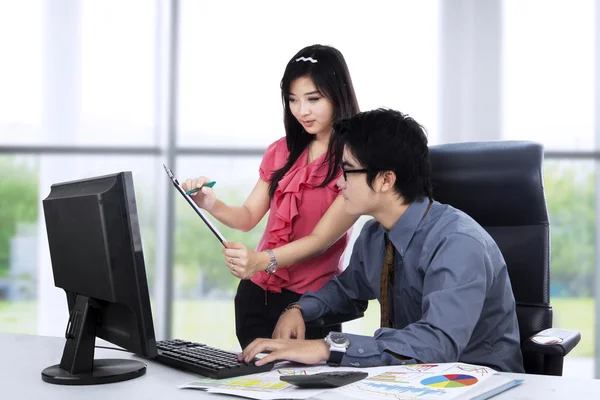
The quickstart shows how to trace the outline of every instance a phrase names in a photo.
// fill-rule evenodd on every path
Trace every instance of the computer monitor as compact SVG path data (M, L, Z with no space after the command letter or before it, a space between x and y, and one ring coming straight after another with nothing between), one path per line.
M55 286L65 290L68 304L69 318L65 335L67 339L60 364L42 370L42 379L50 383L70 385L82 385L118 382L142 376L146 370L145 364L137 360L125 359L94 359L95 339L98 337L147 358L156 358L157 351L133 183L131 172L121 172L116 174L51 185L50 195L42 201L44 212Z

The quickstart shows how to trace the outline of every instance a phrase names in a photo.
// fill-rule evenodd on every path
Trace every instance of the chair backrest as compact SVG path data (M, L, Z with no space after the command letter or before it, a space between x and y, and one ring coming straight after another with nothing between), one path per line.
M549 258L550 242L549 222L543 185L543 146L537 143L521 141L499 141L493 142L460 143L431 146L433 193L435 200L448 204L465 212L477 221L496 241L506 261L516 302L521 342L537 332L552 327L552 310L549 297L550 262Z

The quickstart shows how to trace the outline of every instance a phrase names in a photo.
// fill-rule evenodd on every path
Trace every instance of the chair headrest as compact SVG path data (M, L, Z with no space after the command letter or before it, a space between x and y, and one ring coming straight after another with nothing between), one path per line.
M447 144L431 146L433 195L436 200L462 210L484 226L506 226L548 224L548 217L543 186L543 146L539 143L524 141L496 141L494 142L471 142Z

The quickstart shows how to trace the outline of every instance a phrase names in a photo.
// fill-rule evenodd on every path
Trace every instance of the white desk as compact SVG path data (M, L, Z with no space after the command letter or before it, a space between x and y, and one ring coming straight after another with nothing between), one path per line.
M58 399L62 400L79 399L93 400L100 399L157 399L164 400L187 399L234 399L230 396L210 394L195 390L184 390L176 389L181 385L196 380L198 375L182 372L145 359L148 368L146 374L139 378L123 382L104 385L82 386L66 386L49 384L41 380L41 371L48 366L59 363L62 355L65 340L61 338L7 334L0 333L0 399ZM506 374L517 379L526 379L523 384L495 397L494 400L514 399L518 400L541 399L545 400L584 399L600 399L600 380L582 379L515 374ZM100 349L96 349L96 358L138 358L125 352ZM334 396L326 393L316 398L320 400L339 400L340 396Z

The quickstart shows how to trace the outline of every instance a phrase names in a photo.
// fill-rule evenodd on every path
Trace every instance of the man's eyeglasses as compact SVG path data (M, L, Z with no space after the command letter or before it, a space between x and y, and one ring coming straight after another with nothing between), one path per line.
M366 173L370 171L367 169L359 169L347 170L342 167L341 167L344 179L345 180L347 180L347 176L348 174L357 173Z

